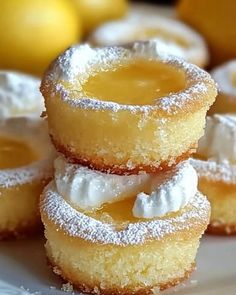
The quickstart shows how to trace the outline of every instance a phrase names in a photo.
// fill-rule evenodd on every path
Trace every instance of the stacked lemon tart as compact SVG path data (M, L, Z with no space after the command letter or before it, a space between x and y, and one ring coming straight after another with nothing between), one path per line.
M236 228L236 157L235 145L236 131L236 117L232 115L218 115L216 114L211 117L207 117L206 132L203 138L200 138L199 147L195 156L191 161L199 176L199 190L207 196L211 204L212 210L210 224L208 228L208 233L225 234L236 234Z
M162 290L178 283L189 275L194 267L194 261L200 238L208 223L210 211L209 203L203 195L197 191L197 173L186 159L194 151L197 142L203 131L206 113L216 96L215 84L206 72L177 58L158 52L157 42L146 42L120 47L92 48L87 45L72 47L59 57L51 66L44 78L41 87L45 100L50 135L56 148L62 154L55 161L55 179L44 190L40 202L41 215L45 228L47 256L55 271L82 291L89 293L106 294L151 294L156 288Z
M90 35L89 40L90 43L97 46L107 46L125 44L136 41L144 41L154 39L158 45L159 49L164 51L182 58L201 67L207 66L208 60L208 51L204 40L198 33L183 23L169 18L161 17L158 15L151 15L135 17L130 17L122 20L105 23L99 27Z
M208 115L224 113L222 114L231 113L236 113L236 60L232 60L219 66L215 68L211 71L211 75L218 85L219 89L219 93L214 104L213 104L208 113Z

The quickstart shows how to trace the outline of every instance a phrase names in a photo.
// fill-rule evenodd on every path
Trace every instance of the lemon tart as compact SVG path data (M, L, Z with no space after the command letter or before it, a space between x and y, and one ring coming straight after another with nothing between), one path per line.
M227 235L236 234L236 158L235 149L236 127L236 117L232 115L218 115L216 114L211 117L207 117L206 133L199 143L199 147L194 159L190 160L197 172L199 177L199 189L208 199L210 201L212 210L210 224L208 228L208 233Z
M45 226L46 248L47 257L55 273L71 283L81 291L93 294L151 294L154 289L162 290L177 284L189 276L195 265L195 258L200 238L208 223L210 212L210 207L206 198L197 191L197 173L187 161L179 164L168 172L160 172L159 174L117 175L102 173L77 164L71 164L63 158L55 160L55 179L45 189L41 197L40 207L42 220Z
M15 237L19 237L36 232L41 228L41 224L38 206L39 197L44 187L52 177L52 166L54 154L54 150L50 143L47 132L47 127L45 123L42 119L26 118L20 117L0 120L0 239L5 239Z
M74 46L61 55L52 65L42 81L41 88L45 102L50 135L57 150L63 153L72 161L103 171L119 174L131 174L140 171L153 172L166 169L184 159L195 150L197 142L203 133L203 128L205 124L205 114L215 99L216 91L215 83L206 72L193 65L186 63L182 59L159 52L155 41L140 42L124 47L91 48L87 45Z

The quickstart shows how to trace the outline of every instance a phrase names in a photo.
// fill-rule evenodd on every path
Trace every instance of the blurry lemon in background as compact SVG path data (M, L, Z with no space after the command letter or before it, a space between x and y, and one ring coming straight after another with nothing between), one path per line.
M186 22L192 26L202 34L205 38L208 43L211 53L212 60L210 64L215 65L230 59L236 57L236 0L180 0L177 8L179 17Z
M71 0L76 4L78 12L82 18L83 26L85 33L89 33L91 31L97 26L103 23L103 22L122 17L126 13L128 6L127 0Z
M73 43L77 42L81 35L81 25L74 5L68 0L0 0L0 68L8 68L28 72L39 75L42 74L52 60L61 52Z

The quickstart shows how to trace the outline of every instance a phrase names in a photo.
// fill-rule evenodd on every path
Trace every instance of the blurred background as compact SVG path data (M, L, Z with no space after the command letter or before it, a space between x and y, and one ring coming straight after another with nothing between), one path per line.
M169 0L130 1L126 0L10 0L0 0L0 69L7 69L19 71L41 77L53 59L70 46L77 43L90 42L93 38L94 32L105 23L118 20L122 20L127 23L136 18L136 25L140 32L136 32L137 40L161 38L162 42L165 38L165 48L172 46L177 37L171 37L170 27L167 34L160 33L156 28L145 35L142 27L152 18L169 17L174 18L195 30L206 43L209 53L209 64L204 63L204 67L208 69L225 61L236 57L236 37L235 22L236 0L206 0L181 0L177 1ZM179 41L174 44L176 50L176 43L179 47L176 51L180 52L185 46ZM114 29L110 34L115 40L118 30ZM174 34L175 26L172 25Z

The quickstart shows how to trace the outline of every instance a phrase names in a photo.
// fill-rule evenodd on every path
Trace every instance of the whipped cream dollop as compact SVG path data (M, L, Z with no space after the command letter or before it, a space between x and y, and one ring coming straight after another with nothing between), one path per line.
M159 37L159 38L155 40L156 45L156 49L157 47L160 53L161 52L164 54L169 55L173 55L183 59L186 58L186 50L181 46L180 46L175 42L171 40L167 40L163 38Z
M54 161L55 173L55 180L58 191L68 202L85 210L89 210L95 208L99 208L102 204L117 201L125 198L126 197L137 193L145 188L150 180L150 176L147 174L131 175L123 176L103 173L80 165L68 163L63 157L59 157Z
M219 66L211 71L212 78L216 81L219 87L219 90L223 93L227 94L234 97L235 95L236 97L236 60L231 60L233 61L227 62L225 63L220 66Z
M138 194L134 204L133 211L133 215L140 218L153 218L157 216L161 217L162 216L170 212L175 212L179 210L183 207L187 205L190 200L194 197L197 192L198 177L196 172L189 162L185 161L177 165L176 167L169 171L160 173L156 176L152 184L151 190L151 194L149 195L143 192Z
M133 196L137 196L133 209L133 214L135 217L150 218L162 216L169 212L180 210L183 207L193 198L197 191L197 174L189 162L182 162L170 171L157 174L151 174L143 173L136 175L125 175L123 176L99 172L80 165L69 163L61 156L56 159L54 164L55 170L55 181L58 192L69 203L84 210L96 209L100 207L105 203L112 203Z
M43 98L39 90L40 80L29 75L24 74L5 70L1 70L0 73L0 117L6 118L7 117L29 115L35 115L39 116L44 109L44 103Z
M218 162L227 161L231 163L236 163L236 116L232 115L219 115L215 114L215 115L211 117L207 117L206 121L206 125L205 132L204 136L200 139L198 147L197 154L206 158L214 160Z

